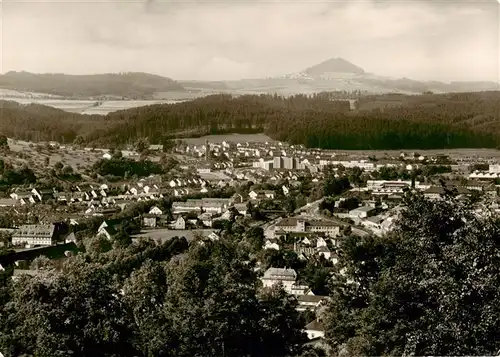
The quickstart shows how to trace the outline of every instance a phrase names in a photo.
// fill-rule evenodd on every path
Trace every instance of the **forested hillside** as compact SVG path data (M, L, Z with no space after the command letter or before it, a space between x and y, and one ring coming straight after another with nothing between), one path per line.
M23 91L44 93L68 97L79 98L102 96L124 97L132 99L150 98L155 92L178 91L182 91L185 89L180 84L169 78L159 76L145 73L113 73L89 75L45 74L37 74L25 72L9 72L0 76L0 88L4 88Z
M30 141L46 141L71 142L80 134L85 135L94 130L98 132L100 128L105 128L109 121L107 118L99 115L90 116L71 113L58 109L46 106L36 104L24 105L11 101L0 101L0 133L13 138Z
M325 94L310 96L301 95L285 98L274 95L246 96L215 95L177 104L148 106L119 111L103 116L83 116L41 106L21 106L6 102L1 113L0 130L9 136L32 140L74 140L77 135L82 135L87 143L100 146L133 143L139 138L147 138L150 143L160 143L169 138L232 132L244 133L253 132L264 132L273 138L307 146L334 149L406 149L463 148L471 147L496 148L500 143L500 92L482 92L438 95L431 94L412 96L393 94L361 97L356 104L356 109L350 110L349 102L328 100L329 96Z

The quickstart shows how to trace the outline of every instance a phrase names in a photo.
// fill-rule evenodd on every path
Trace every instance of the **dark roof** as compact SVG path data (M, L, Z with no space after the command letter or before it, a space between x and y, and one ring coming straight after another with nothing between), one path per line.
M423 193L427 194L440 194L440 195L445 193L445 188L441 186L432 186ZM470 190L464 187L458 186L447 186L449 187L445 187L449 190L454 190L456 189L458 194L469 194Z
M106 219L102 222L104 223L105 222L108 227L114 227L119 226L123 223L124 219Z
M13 234L13 238L29 236L43 236L44 238L50 236L54 236L56 226L53 224L47 225L37 224L35 225L26 225L20 226L18 230Z
M310 221L305 222L311 226L319 226L323 227L326 226L330 226L334 227L339 225L336 223L324 220L310 220Z
M276 227L283 227L296 226L297 224L298 219L296 218L288 217L290 218L284 218L279 221L276 225Z
M315 320L306 325L305 329L307 330L318 331L323 331L324 333L325 329L323 323L319 321Z
M300 302L311 303L318 303L328 298L327 296L313 295L299 295L298 297L297 295L297 300L300 304Z
M39 256L45 256L50 259L59 259L65 257L65 252L68 251L75 253L79 251L75 243L71 242L72 243L60 244L51 246L26 249L20 250L0 257L0 265L6 267L14 264L15 261L22 260L31 261Z

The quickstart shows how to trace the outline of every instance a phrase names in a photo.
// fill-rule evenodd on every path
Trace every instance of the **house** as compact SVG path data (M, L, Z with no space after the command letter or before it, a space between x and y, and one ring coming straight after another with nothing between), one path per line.
M198 200L194 199L189 199L185 202L174 202L172 205L172 212L175 214L193 212L193 211L198 212L204 211L216 214L221 214L229 207L231 203L231 199L219 198L203 198Z
M61 223L55 223L51 224L44 224L22 225L12 236L12 244L16 245L43 246L50 246L55 244L61 240L63 234L67 232L66 226Z
M336 224L332 222L323 220L309 220L292 217L293 218L285 218L283 219L275 225L275 233L281 232L288 233L324 233L331 237L336 237L340 235L340 227Z
M163 151L163 145L150 145L148 149L150 151Z
M149 213L150 215L159 216L163 215L163 211L156 206L155 206L151 208L148 213Z
M110 220L112 219L108 220L104 220L99 227L97 232L97 236L103 235L104 236L109 239L110 239L119 232L125 220L121 219L116 219Z
M16 200L20 202L21 205L32 204L36 203L37 202L35 198L36 197L32 192L28 191L22 192L24 191L19 191L21 192L15 192L11 194L10 195L11 198Z
M362 206L357 208L350 211L349 212L349 216L352 218L366 218L371 216L375 214L376 210L376 208L375 207L367 206Z
M323 247L327 247L327 243L326 240L321 237L318 237L316 241L316 247L318 248Z
M372 229L370 230L378 231L382 229L381 227L383 227L381 225L384 220L381 216L371 216L373 217L369 217L361 222L361 224L367 228Z
M266 190L264 191L263 192L264 196L268 199L275 199L276 195L276 193L274 191L270 190Z
M298 311L304 311L310 309L314 311L327 301L328 297L327 296L323 296L315 295L311 293L312 294L307 294L297 295L296 297L299 304L297 308Z
M317 248L317 251L319 255L324 257L326 260L330 260L332 257L332 253L328 247L324 246L321 246ZM338 261L334 258L335 259L335 263Z
M198 214L197 219L202 222L204 226L211 227L213 223L212 214L208 213L203 213L199 215Z
M291 290L288 292L292 295L297 296L301 296L306 294L311 291L307 285L301 285L295 284L291 286ZM312 292L311 293L312 295Z
M274 191L268 190L263 190L259 191L251 191L249 194L250 199L255 200L274 199L275 197L276 196Z
M199 165L201 166L197 167L197 173L202 174L207 173L211 173L211 165L207 164L203 165Z
M397 181L375 180L367 180L367 189L371 191L373 195L399 194L403 194L404 190L412 187L412 181L403 181L399 180ZM415 187L417 187L421 184L419 182L415 182Z
M242 195L238 193L236 193L231 197L232 199L232 203L235 204L240 204L244 202L244 199Z
M158 223L158 216L149 214L143 217L143 226L146 227L154 228L157 227Z
M176 230L185 230L186 224L186 223L185 219L181 216L179 216L173 225L172 228Z
M213 241L218 241L220 239L219 235L214 232L211 232L208 236L209 239Z
M317 319L306 325L305 330L306 333L310 341L311 340L317 338L323 338L325 335L325 329L323 323L318 319Z
M38 201L43 202L56 198L54 196L54 191L51 189L37 189L35 188L30 191L37 197L37 199Z
M299 243L295 242L294 241L293 248L294 252L295 252L300 255L301 254L305 256L315 255L316 249L307 244L306 245L303 241Z
M440 186L431 186L431 187L424 191L424 195L426 198L433 199L439 199L445 195L446 191L446 190L455 191L459 195L467 195L472 194L470 190L464 187L460 186L455 186L457 187L451 186L446 187Z
M247 204L243 203L239 203L241 204L234 204L234 206L233 206L238 212L240 214L244 216L247 214Z
M275 242L269 241L271 240L267 240L264 245L264 249L271 249L280 250L280 246Z
M297 274L294 269L280 268L275 268L271 267L266 271L261 279L264 287L271 287L275 285L281 283L285 291L290 292L295 284L297 278Z
M77 241L76 237L74 232L71 232L70 234L65 237L64 242L67 243L76 243Z

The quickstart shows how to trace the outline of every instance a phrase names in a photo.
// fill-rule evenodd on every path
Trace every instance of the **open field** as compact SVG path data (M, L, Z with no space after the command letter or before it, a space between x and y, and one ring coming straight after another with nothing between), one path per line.
M84 114L88 114L105 115L111 112L149 105L160 104L172 104L184 101L182 100L127 100L105 101L99 103L93 100L76 100L54 99L36 99L12 97L14 98L4 98L7 100L11 100L23 104L27 104L34 103L52 107L69 112Z
M12 153L17 153L15 160L19 163L31 165L33 170L37 170L44 171L58 162L62 162L66 165L70 165L75 169L79 167L87 167L93 165L98 160L102 158L103 153L99 151L94 152L81 150L75 150L70 146L60 149L53 148L50 152L45 149L42 151L37 151L37 145L23 141L18 140L14 141L9 139L9 146ZM48 156L49 160L49 165L47 166L45 161Z
M151 238L149 239L160 240L163 242L167 241L175 237L185 237L188 242L194 240L196 236L202 236L207 237L211 233L216 231L212 229L205 229L183 230L157 229L146 229L131 237L133 240L146 239Z
M337 150L327 151L335 154L356 155L365 156L367 155L374 156L378 158L382 158L385 156L396 156L403 152L407 153L416 152L425 156L446 155L452 157L467 157L490 158L500 159L500 150L490 149L464 149L447 149L425 150L421 150L417 149L413 150Z

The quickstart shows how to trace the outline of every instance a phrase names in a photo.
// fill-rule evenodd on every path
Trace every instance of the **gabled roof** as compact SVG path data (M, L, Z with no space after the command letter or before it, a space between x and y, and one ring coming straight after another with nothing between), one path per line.
M28 236L38 236L46 238L49 237L53 237L55 230L55 224L47 225L37 224L35 225L26 225L20 226L18 230L13 234L13 238L22 238Z
M296 280L297 274L295 270L294 269L286 268L276 268L270 267L264 274L264 278L270 279L289 280Z
M299 295L298 297L297 295L297 300L300 304L300 302L309 303L318 303L322 301L326 300L329 298L327 296L313 295Z
M323 323L319 321L315 320L306 325L305 329L311 331L319 331L324 332L325 330Z

